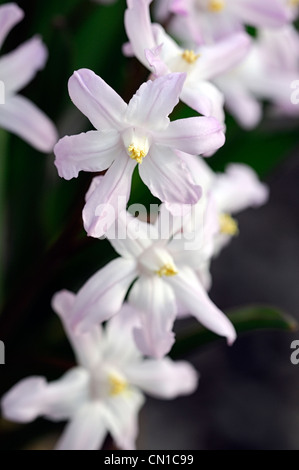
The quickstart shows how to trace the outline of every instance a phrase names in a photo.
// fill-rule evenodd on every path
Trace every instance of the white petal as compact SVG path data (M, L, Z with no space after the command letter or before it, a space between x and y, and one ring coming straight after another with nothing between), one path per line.
M68 180L78 176L79 171L96 172L106 170L112 163L121 151L119 132L113 130L104 132L96 131L91 131L77 135L64 137L55 145L54 152L56 156L55 164L58 170L59 176Z
M230 164L224 174L218 174L214 183L213 192L213 196L216 200L219 210L223 212L233 213L241 211L249 207L258 207L266 202L269 195L269 191L266 185L262 184L259 180L257 175L252 168L244 164Z
M32 421L39 416L44 416L52 420L57 420L66 419L73 415L76 411L88 398L88 391L89 375L85 369L77 367L72 369L68 372L60 379L54 382L49 383L42 377L30 377L22 380L3 396L1 404L3 416L9 420L23 423Z
M188 81L183 90L181 96L181 100L193 109L203 115L207 117L213 117L217 119L220 123L224 123L225 118L223 109L224 101L224 97L222 93L212 84L208 82L204 81L193 82Z
M160 358L169 352L174 342L174 336L172 329L176 313L176 305L174 293L171 287L156 275L151 276L141 276L135 283L130 291L129 302L138 310L141 323L141 328L134 331L134 336L138 347L143 354Z
M22 9L18 7L18 5L14 3L8 3L0 6L0 49L7 35L14 26L23 19L24 13Z
M8 95L12 92L16 93L27 85L34 77L38 71L44 68L48 55L47 49L39 37L33 37L33 38L25 42L12 52L9 53L1 57L0 62L0 76L5 85L5 91Z
M114 440L117 446L118 447L125 450L135 450L135 443L138 432L138 414L140 409L144 403L144 399L143 394L131 386L129 390L115 397L111 397L105 408L105 417L106 425Z
M151 130L156 130L165 129L169 123L169 115L178 103L180 94L187 74L178 73L174 73L156 79L156 80L143 83L131 100L128 105L126 116L126 120L131 124Z
M128 364L125 369L126 376L132 384L140 388L145 392L155 397L168 399L172 399L181 395L185 395L193 393L197 387L198 379L198 375L195 369L188 363L184 361L175 362L168 358L158 360L147 359L134 364Z
M73 74L69 81L68 87L70 96L75 105L90 121L97 130L121 129L123 116L127 107L126 103L122 99L106 82L89 69L80 69Z
M206 292L197 277L191 269L187 268L181 269L178 274L175 276L167 278L167 282L171 284L179 301L189 310L191 314L197 318L204 326L220 336L226 337L229 344L231 344L235 341L236 335L235 329L229 320L215 305L209 298Z
M147 67L148 65L145 56L145 49L150 49L155 48L156 44L154 38L151 25L151 21L149 11L149 5L152 0L131 0L128 4L128 9L126 10L124 19L126 32L130 42L131 47L135 55L141 63ZM143 34L140 34L141 30Z
M5 104L0 105L0 127L1 127L16 134L38 150L42 152L49 153L51 152L58 138L57 132L51 120L39 109L30 101L19 95L17 95L8 97Z
M110 227L106 235L113 247L122 257L129 258L137 258L147 249L152 245L153 240L157 240L159 236L154 226L141 221L127 212L126 211L122 211L116 221L115 224Z
M98 363L101 357L102 343L102 331L99 325L94 325L88 333L75 333L71 327L73 314L73 310L76 300L76 295L70 291L62 290L54 295L52 299L52 308L59 316L64 326L65 331L76 355L77 361L81 366L91 369L95 363Z
M137 163L124 152L122 154L118 154L116 159L106 173L102 179L98 180L93 192L89 191L87 201L83 211L83 220L85 229L89 236L100 238L109 228L114 222L118 216L126 207L130 195L132 174Z
M195 185L187 168L181 160L172 149L165 147L156 145L152 145L149 153L144 159L141 165L139 165L139 172L142 180L149 188L152 194L157 197L163 202L170 204L195 204L199 199L201 195L201 188Z
M103 416L102 405L96 402L90 402L81 407L80 408L67 426L57 444L54 450L100 450L104 441L105 437L107 433L107 429L103 420Z
M77 299L73 311L72 325L76 330L79 333L88 331L93 325L107 320L119 311L121 307L126 294L130 285L136 276L136 264L134 260L126 260L121 258L117 258L108 264L91 277L79 291L77 295Z
M156 141L163 145L194 155L198 155L210 152L214 152L224 145L225 139L223 131L223 126L216 118L197 117L192 118L182 119L173 121L169 124L168 128L163 131L156 133Z

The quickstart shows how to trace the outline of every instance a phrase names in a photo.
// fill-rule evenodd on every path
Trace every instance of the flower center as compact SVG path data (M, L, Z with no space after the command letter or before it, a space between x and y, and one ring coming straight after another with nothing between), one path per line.
M224 213L220 215L220 232L223 234L231 236L236 236L239 234L239 230L237 221L228 214Z
M173 264L169 263L168 263L164 265L155 273L160 277L165 276L169 277L178 274L178 272L176 268Z
M114 396L118 395L122 393L126 390L128 386L127 382L121 379L115 375L113 374L109 374L108 379L110 390L109 389L109 394L110 396Z
M210 12L214 12L216 13L220 12L224 9L225 5L225 0L210 0L208 4L208 9Z
M137 163L141 164L143 159L147 154L147 153L146 149L138 146L136 146L132 143L131 143L128 148L129 156L133 159L137 161Z
M196 53L192 50L190 50L186 49L182 54L182 58L189 64L191 64L195 63L200 56L200 54L194 54Z

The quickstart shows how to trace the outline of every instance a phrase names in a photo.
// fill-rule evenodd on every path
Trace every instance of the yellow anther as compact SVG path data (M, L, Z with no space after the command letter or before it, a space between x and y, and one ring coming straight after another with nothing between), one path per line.
M188 64L192 64L195 63L200 56L200 54L194 54L196 53L192 50L187 50L187 49L182 53L182 57Z
M217 13L217 12L221 12L224 9L225 5L225 0L210 0L208 6L209 11Z
M175 267L174 265L170 264L166 264L160 268L156 273L159 277L166 276L173 276L177 274L178 274L178 272Z
M295 7L299 6L299 0L288 0L289 5L293 7Z
M112 396L118 395L122 393L126 390L128 385L127 384L125 381L119 378L114 375L110 375L109 377L109 381L110 389L109 394Z
M228 214L224 213L220 215L220 232L223 234L231 236L236 236L239 234L239 230L237 221Z
M145 150L138 147L135 147L134 144L132 144L128 147L128 151L131 158L137 161L137 163L141 164L143 159L147 154Z

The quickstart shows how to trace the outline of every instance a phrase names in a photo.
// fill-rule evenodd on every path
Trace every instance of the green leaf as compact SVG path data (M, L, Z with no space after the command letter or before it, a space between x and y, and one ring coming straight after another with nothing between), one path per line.
M295 319L281 311L275 308L267 306L250 306L232 310L226 314L233 324L238 334L245 332L252 332L258 330L278 330L293 331L297 329L298 325ZM190 328L183 333L177 335L177 340L171 352L171 357L177 357L190 352L197 348L220 339L222 338L201 326L200 326L196 328Z

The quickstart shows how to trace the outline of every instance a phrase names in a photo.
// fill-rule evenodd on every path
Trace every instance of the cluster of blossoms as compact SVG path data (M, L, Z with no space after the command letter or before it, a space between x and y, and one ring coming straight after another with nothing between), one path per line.
M260 182L252 169L242 164L230 164L222 175L214 173L203 158L214 154L225 142L225 105L242 125L248 128L257 124L262 114L261 98L271 101L276 110L290 114L290 84L299 69L299 57L290 49L298 44L297 34L291 23L296 15L296 2L274 0L155 0L153 15L168 28L151 21L150 8L152 0L127 0L124 22L129 42L123 46L124 54L137 58L150 72L149 80L141 85L128 104L100 77L87 68L75 71L68 83L70 99L90 121L96 130L73 136L65 136L54 145L55 163L60 177L68 180L78 176L80 171L97 173L87 193L82 222L88 235L97 238L106 236L119 256L93 275L76 294L66 291L58 292L53 299L53 309L59 314L79 364L56 382L48 384L43 377L30 377L15 385L2 399L2 413L9 420L28 422L41 415L53 420L71 420L56 449L98 449L109 431L119 448L132 449L135 445L138 412L144 401L143 392L166 399L193 392L197 385L197 372L187 362L174 362L166 357L175 341L173 326L175 319L191 314L203 325L232 344L237 336L233 325L208 296L211 284L210 263L240 230L233 214L248 207L259 207L268 199L268 188ZM0 125L17 133L41 150L50 151L57 140L53 125L34 106L15 94L45 62L46 52L40 40L36 38L0 61L0 74L9 92L6 105L0 111ZM156 220L144 221L127 213L133 171L137 166L143 182L161 203ZM8 31L23 15L13 3L0 7L0 43ZM202 116L170 121L169 116L180 100ZM248 35L245 24L259 29L255 38Z

